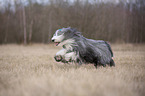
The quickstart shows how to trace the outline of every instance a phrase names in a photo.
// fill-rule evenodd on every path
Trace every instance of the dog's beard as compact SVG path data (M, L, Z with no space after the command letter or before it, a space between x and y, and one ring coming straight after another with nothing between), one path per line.
M73 39L68 39L66 40L65 40L61 42L59 42L58 46L62 46L68 44L70 45L75 42L74 41ZM58 43L58 42L57 41L57 43Z

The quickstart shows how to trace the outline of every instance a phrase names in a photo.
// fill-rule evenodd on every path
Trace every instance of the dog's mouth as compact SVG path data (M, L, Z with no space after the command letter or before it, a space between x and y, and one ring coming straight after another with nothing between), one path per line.
M61 42L55 42L55 43L57 47L60 43Z

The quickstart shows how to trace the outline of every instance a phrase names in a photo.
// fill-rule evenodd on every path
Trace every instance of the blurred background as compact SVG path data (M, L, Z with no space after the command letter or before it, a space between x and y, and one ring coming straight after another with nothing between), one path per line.
M50 40L55 31L63 27L73 27L77 29L82 32L83 36L94 39L100 39L114 43L145 43L145 0L0 0L0 44L15 43L21 44L38 43L50 43Z

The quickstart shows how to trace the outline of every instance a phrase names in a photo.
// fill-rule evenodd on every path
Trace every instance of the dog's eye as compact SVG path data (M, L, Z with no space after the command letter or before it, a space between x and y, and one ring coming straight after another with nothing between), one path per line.
M57 35L60 36L58 35L62 35L63 32L62 31L58 31Z

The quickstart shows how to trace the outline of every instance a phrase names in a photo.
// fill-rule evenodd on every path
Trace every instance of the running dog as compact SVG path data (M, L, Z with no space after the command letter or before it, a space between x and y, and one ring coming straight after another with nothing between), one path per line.
M73 62L81 64L84 64L93 63L96 68L98 67L96 66L106 66L106 64L110 66L115 66L114 60L112 59L113 57L113 53L111 48L109 44L106 42L102 40L96 40L88 39L82 36L80 32L74 28L69 27L67 28L58 29L53 36L51 40L56 43L56 46L61 46L63 47L60 51L56 53L55 57L54 57L57 62L61 62L60 61L64 63Z

